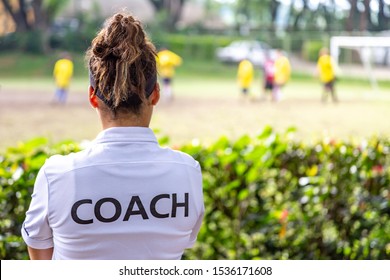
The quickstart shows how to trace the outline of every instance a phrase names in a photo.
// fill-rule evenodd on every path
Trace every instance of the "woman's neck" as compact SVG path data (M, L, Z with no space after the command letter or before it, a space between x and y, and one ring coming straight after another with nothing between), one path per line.
M149 127L150 122L151 120L152 110L143 110L143 112L139 114L127 113L118 113L114 116L111 112L102 111L97 109L100 118L101 124L103 129L107 129L113 127Z

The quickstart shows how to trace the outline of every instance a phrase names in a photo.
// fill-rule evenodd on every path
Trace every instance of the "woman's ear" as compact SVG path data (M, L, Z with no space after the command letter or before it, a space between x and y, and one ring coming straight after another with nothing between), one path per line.
M160 97L160 88L159 83L156 83L156 84L152 93L149 98L149 99L151 103L151 105L155 106L159 101Z
M92 107L96 109L97 107L98 109L98 104L97 97L95 93L95 89L90 85L88 89L89 97L89 101Z

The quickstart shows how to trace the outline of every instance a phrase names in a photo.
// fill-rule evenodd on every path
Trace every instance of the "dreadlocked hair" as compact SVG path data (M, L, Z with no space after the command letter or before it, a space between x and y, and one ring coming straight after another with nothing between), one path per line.
M96 86L95 90L99 90L109 106L114 113L119 109L125 109L138 114L143 103L146 99L145 91L146 83L151 79L155 79L157 74L156 65L156 51L155 47L148 38L145 33L140 22L130 15L118 13L107 20L104 27L93 40L91 46L87 52L87 59L92 77L95 82Z

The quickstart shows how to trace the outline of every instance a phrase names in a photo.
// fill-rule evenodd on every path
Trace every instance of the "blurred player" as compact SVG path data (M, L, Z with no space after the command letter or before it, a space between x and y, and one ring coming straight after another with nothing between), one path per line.
M291 67L290 63L288 59L283 53L280 49L277 52L277 56L275 62L275 72L274 81L273 100L278 102L281 98L282 94L282 89L286 84L289 80L291 75Z
M74 68L72 60L70 54L66 53L62 53L62 58L58 60L55 64L53 72L54 79L56 84L55 101L60 104L65 104L67 99L68 90L73 73L73 68Z
M274 60L269 53L266 54L266 59L263 66L263 86L262 84L263 92L263 99L266 100L267 98L267 93L270 92L272 97L272 93L274 88L275 67L275 65Z
M253 65L249 60L245 59L239 63L238 68L237 76L239 85L243 96L247 96L251 85L253 80L254 70Z
M329 54L329 50L326 48L322 48L319 54L319 58L317 62L317 68L321 82L323 83L323 87L322 102L326 102L329 94L331 95L333 102L338 102L338 99L335 90L336 70L335 64L332 58Z
M170 100L173 98L172 81L174 77L175 73L175 68L182 64L182 58L173 52L165 48L158 52L157 58L159 73L162 79L163 85L162 89L163 95L166 99Z

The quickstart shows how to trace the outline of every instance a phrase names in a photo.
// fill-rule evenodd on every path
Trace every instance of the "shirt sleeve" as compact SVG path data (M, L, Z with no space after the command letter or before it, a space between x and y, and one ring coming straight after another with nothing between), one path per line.
M46 249L54 247L52 231L49 224L48 217L48 182L43 168L42 167L37 176L35 183L31 201L29 209L26 213L26 217L24 222L22 226L21 233L24 240L27 245L32 248L39 249Z
M189 244L188 248L191 248L195 243L197 239L197 236L200 230L202 223L204 215L204 208L203 208L194 227L190 236Z

